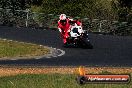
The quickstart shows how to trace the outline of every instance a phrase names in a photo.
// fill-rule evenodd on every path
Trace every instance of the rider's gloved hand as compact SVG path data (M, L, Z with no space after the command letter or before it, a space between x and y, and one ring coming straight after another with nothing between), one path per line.
M59 32L62 32L60 28L58 28Z

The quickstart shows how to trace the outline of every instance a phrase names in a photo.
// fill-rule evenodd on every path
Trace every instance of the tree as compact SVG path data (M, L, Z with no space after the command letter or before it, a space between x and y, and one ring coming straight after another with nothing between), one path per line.
M30 1L32 5L41 5L43 0L30 0ZM28 0L28 1L29 1L29 0Z
M130 0L119 0L120 6L123 7L128 7L126 8L131 9L132 5L132 1Z
M112 6L115 11L116 13L117 11L118 16L118 20L121 21L128 21L128 16L131 12L132 5L132 1L130 0L112 0Z

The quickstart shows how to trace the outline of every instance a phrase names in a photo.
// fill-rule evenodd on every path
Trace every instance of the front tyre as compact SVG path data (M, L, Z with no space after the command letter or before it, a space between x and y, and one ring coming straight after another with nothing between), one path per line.
M93 45L89 42L86 43L86 48L93 49Z
M83 38L82 38L81 42L80 40L82 48L83 48L86 49L84 48L89 49L93 49L93 46L90 42L88 38L89 37L85 38L87 37Z

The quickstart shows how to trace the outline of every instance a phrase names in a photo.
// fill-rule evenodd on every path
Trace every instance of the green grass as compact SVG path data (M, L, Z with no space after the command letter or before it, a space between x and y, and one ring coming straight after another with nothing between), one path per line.
M81 85L77 84L76 80L75 80L77 76L72 74L37 74L39 75L35 74L25 74L23 75L19 75L7 77L1 77L0 80L0 88L132 88L132 83L126 84L89 84Z
M6 40L0 39L0 58L4 58L15 57L24 57L37 56L47 54L49 53L49 49L45 48L44 46L40 46L35 44L25 43L13 41Z

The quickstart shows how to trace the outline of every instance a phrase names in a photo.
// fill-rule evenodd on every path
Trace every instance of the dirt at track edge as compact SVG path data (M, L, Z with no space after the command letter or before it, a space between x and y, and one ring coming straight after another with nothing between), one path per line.
M7 76L9 76L21 74L50 74L54 73L65 74L79 74L78 67L6 67L0 66L0 77ZM117 67L86 67L85 70L87 74L98 74L104 72L108 72L114 74L128 74L132 73L132 68L130 67L121 67L123 68Z

